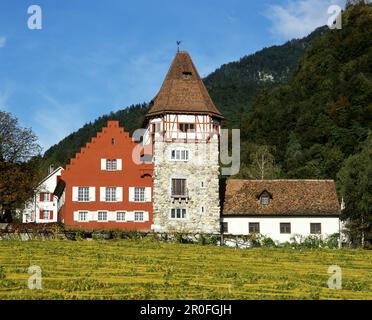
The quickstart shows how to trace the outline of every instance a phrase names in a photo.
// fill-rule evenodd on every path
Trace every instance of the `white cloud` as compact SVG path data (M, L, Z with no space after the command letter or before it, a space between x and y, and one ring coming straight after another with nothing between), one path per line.
M3 111L7 111L8 109L8 101L10 94L9 90L4 90L6 91L0 91L0 110Z
M302 38L310 33L318 27L326 25L330 16L328 13L329 6L334 5L338 5L343 9L345 5L345 0L288 0L284 5L270 5L265 15L272 23L271 31L277 38L288 40L295 38Z
M6 43L6 37L2 37L4 36L0 37L0 48L5 47Z

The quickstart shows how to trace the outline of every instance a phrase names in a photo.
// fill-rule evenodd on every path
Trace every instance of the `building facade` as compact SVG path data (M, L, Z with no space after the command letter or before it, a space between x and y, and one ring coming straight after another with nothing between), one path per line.
M290 241L292 237L299 236L303 237L314 235L326 237L336 233L341 233L342 226L340 222L340 206L337 195L334 180L227 180L226 185L225 199L222 214L223 230L224 234L245 235L253 233L265 235L280 243Z
M148 126L144 139L144 144L151 147L154 166L154 217L152 229L157 232L220 232L219 178L219 142L221 114L214 105L190 57L187 52L178 52L172 63L167 75L159 92L152 102L150 110L147 115Z
M53 223L57 222L58 218L58 213L60 208L63 203L63 197L59 197L54 194L54 191L61 177L64 168L60 167L54 170L50 169L48 175L39 185L35 191L35 195L31 200L26 203L25 208L22 214L22 219L23 223Z
M103 229L122 229L144 231L151 231L152 217L152 184L153 165L133 158L133 151L137 146L132 140L128 133L121 128L118 121L108 121L107 125L70 161L62 175L62 180L65 184L65 204L61 210L60 221L70 227L80 227L88 230Z

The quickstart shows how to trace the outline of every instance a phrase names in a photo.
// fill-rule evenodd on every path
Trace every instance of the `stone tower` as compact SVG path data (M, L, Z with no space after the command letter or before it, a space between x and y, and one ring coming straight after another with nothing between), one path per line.
M147 129L144 139L144 145L151 146L154 165L153 224L152 229L157 232L194 232L213 233L220 232L219 178L219 142L221 114L214 105L188 53L184 52L178 52L175 57L159 92L151 103L151 108L147 115Z

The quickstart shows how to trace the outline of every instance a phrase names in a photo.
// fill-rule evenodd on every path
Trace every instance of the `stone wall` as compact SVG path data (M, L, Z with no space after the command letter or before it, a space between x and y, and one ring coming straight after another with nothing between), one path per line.
M220 229L220 211L219 188L219 148L217 135L208 142L197 143L193 142L184 143L180 142L174 142L156 141L154 147L154 216L153 230L157 232L189 232L218 233ZM186 178L189 195L189 200L174 200L171 196L171 178ZM190 158L188 162L179 162L170 161L170 155L171 149L182 148L189 150L189 154ZM172 208L184 208L188 211L186 219L175 220L170 217ZM203 180L204 188L200 185ZM201 211L204 206L204 212Z

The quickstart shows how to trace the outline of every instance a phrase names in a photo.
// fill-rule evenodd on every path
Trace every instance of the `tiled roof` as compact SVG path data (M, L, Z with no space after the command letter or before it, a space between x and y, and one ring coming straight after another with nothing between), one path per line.
M333 180L237 180L231 179L226 181L226 190L224 194L223 209L223 216L245 215L264 216L288 215L299 216L340 216L340 206L336 192L335 183ZM271 198L268 205L261 205L259 196L266 190Z
M181 113L198 113L207 114L219 118L223 118L211 99L207 90L195 67L189 54L183 51L177 53L173 61L165 79L159 92L152 101L150 110L147 115L147 117L152 117L166 112Z

